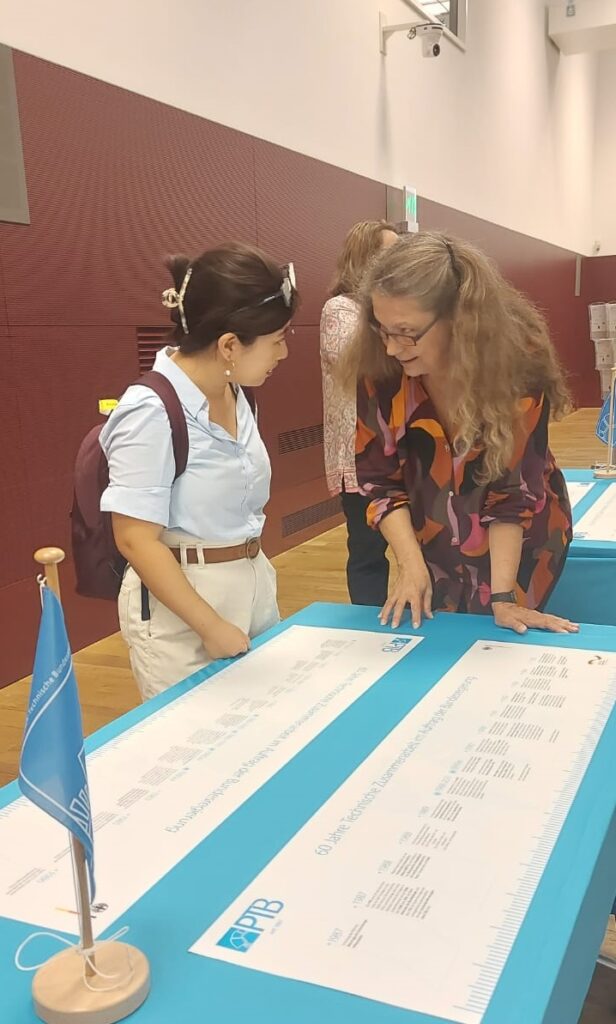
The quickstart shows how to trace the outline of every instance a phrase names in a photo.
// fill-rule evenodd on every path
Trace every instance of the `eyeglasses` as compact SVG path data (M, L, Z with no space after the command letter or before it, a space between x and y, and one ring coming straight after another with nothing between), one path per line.
M293 263L290 263L283 267L283 280L279 289L274 293L257 302L251 304L234 311L237 313L250 309L258 308L281 297L287 308L291 307L296 289L296 276Z
M398 331L389 331L375 321L370 321L370 327L380 338L385 345L391 340L403 345L405 344L415 346L436 324L440 320L440 316L436 316L421 332L410 334Z

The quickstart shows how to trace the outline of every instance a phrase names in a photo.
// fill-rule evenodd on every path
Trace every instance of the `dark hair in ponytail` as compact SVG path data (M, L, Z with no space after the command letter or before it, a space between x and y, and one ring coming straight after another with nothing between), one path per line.
M242 344L250 345L260 336L274 333L279 330L291 319L298 303L298 294L294 289L288 306L281 295L261 305L263 300L276 294L283 284L284 271L266 255L256 248L237 242L207 251L191 262L186 255L169 256L165 263L171 274L176 291L180 292L187 271L190 266L192 271L183 299L183 308L188 334L183 329L180 308L171 309L171 319L175 326L171 337L184 355L204 350L215 344L218 338L227 332L234 333Z

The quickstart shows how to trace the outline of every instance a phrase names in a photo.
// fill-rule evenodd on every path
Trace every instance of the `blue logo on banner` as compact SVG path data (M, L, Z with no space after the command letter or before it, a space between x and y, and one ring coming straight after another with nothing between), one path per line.
M406 647L411 641L411 637L393 637L382 649L383 653L398 653Z
M264 933L267 924L276 919L284 906L283 901L256 899L251 904L228 930L217 943L217 945L240 953L247 953L260 936Z
M242 953L246 953L260 936L260 932L244 930L236 927L231 927L218 942L217 945L226 948Z

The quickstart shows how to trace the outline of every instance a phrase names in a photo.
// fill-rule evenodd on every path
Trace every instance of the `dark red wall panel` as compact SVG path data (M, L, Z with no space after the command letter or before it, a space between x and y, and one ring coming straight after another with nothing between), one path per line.
M3 273L3 260L2 256L1 243L0 244L0 339L8 337L8 323L6 307L6 300ZM0 347L0 353L2 350Z
M0 421L2 425L2 437L0 445L0 478L2 489L7 484L15 486L23 479L23 449L21 423L21 416L26 414L26 410L20 409L18 373L13 355L13 345L7 337L0 339Z
M229 239L257 242L280 262L295 261L303 300L290 341L290 356L259 394L260 422L273 462L273 488L264 542L272 554L297 544L339 521L337 503L330 500L324 483L319 432L322 420L318 322L339 247L348 228L357 220L385 216L386 186L23 54L15 54L15 68L32 224L0 224L0 406L2 418L0 523L5 547L0 564L0 686L31 669L39 608L32 551L43 544L68 545L73 459L82 436L97 419L97 399L117 396L138 373L136 328L157 327L166 320L159 294L168 283L161 261L165 253L182 250L190 254ZM423 200L419 212L424 227L439 227L475 240L496 258L508 277L546 309L561 356L570 370L579 402L598 401L586 324L585 300L573 297L575 255ZM70 558L61 570L66 616L74 650L118 628L114 605L75 597ZM602 262L592 261L598 275Z
M23 563L22 570L26 569L28 577L8 586L0 587L0 617L2 645L1 660L2 681L5 685L19 678L32 670L40 613L40 601L36 575L39 568L32 560L30 552L30 558ZM80 598L74 593L74 575L71 563L67 560L60 568L62 595L69 638L74 651L116 631L118 626L115 606L110 602L96 601Z
M298 529L286 534L282 531L284 517L300 510L309 510L329 498L323 475L323 444L309 444L284 453L280 451L281 433L293 432L299 442L304 432L311 441L315 432L309 429L320 426L323 419L318 326L297 326L289 340L289 359L279 365L273 377L259 392L259 426L272 460L274 483L272 497L268 510L268 517L264 543L268 552L279 552L290 548L336 524L340 520L330 515L316 528Z
M118 325L160 322L159 292L168 285L161 257L177 250L193 252L232 238L255 242L256 232L252 139L227 128L73 72L21 54L15 54L15 69L31 218L31 225L2 225L2 245L8 321L13 325L89 324Z
M311 479L321 478L323 474L322 446L312 446L286 454L278 454L281 423L285 431L294 431L321 423L323 416L320 380L319 331L317 327L295 326L293 335L289 339L289 358L278 366L273 376L259 392L259 426L276 470L276 488L285 487Z
M590 258L584 261L582 277L582 293L585 303L612 301L616 301L616 256Z
M2 425L0 449L0 522L3 541L0 562L0 588L8 586L23 575L23 567L32 553L31 510L24 471L22 419L28 415L27 408L23 408L19 400L19 380L16 370L11 340L6 337L0 339L0 421ZM5 628L5 622L0 617L0 660L10 634Z
M30 564L33 548L31 521L31 507L24 482L19 480L16 484L3 483L1 496L2 556L0 560L0 588L7 586L24 575L25 567ZM14 636L10 622L0 618L0 661L7 643L11 643Z
M0 637L2 649L0 656L2 673L1 682L5 685L19 678L32 669L35 648L38 619L40 615L40 603L36 581L35 566L31 559L32 550L24 551L19 567L22 574L26 565L32 570L30 577L11 584L2 583L0 587ZM7 522L3 506L2 515L3 530Z
M89 428L98 421L98 398L117 396L138 374L136 335L133 327L78 326L18 327L13 330L12 341L16 396L22 410L29 408L31 415L22 416L21 429L25 474L35 489L42 477L69 470L81 440Z
M386 190L383 185L260 140L255 140L255 181L259 245L282 262L294 261L302 294L302 302L296 319L298 324L318 325L324 298L330 284L337 255L349 227L358 220L384 218L386 209Z

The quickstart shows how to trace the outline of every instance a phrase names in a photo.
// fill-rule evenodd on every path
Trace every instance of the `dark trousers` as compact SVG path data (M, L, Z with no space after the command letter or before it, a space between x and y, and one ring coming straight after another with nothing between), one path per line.
M387 600L389 576L389 563L386 556L387 543L379 532L372 529L367 525L366 516L369 499L358 493L349 493L343 492L341 498L343 511L346 518L348 538L347 584L352 604L382 607Z

